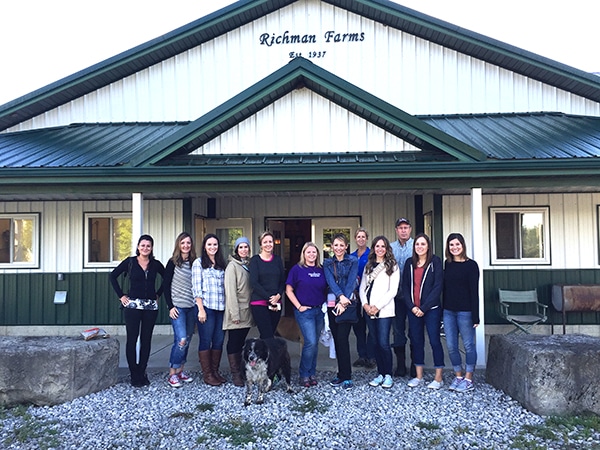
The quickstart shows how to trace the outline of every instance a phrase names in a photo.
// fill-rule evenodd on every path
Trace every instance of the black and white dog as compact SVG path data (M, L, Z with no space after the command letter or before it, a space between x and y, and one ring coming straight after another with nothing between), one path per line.
M264 395L271 387L274 379L276 375L285 380L286 384L286 392L293 393L290 382L291 378L291 366L290 357L285 340L278 337L266 339L247 339L242 352L245 369L244 373L246 388L246 395L244 405L247 406L252 403L253 389L253 385L256 384L258 389L258 395L255 403L260 404L264 402Z

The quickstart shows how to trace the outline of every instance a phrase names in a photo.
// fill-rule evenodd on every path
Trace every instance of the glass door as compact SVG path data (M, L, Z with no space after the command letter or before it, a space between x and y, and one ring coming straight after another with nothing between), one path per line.
M331 249L331 245L333 240L333 236L338 233L342 233L346 235L350 244L349 251L352 244L356 230L360 227L360 217L332 217L330 218L325 218L313 219L312 224L312 240L320 250L323 259L333 256Z

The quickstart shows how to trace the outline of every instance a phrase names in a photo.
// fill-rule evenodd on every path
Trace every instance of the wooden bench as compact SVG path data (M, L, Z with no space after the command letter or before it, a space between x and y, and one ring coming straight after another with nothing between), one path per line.
M562 312L563 334L566 334L566 312L593 312L600 311L600 285L591 284L585 285L566 285L558 284L553 286L552 291L552 303L556 311Z

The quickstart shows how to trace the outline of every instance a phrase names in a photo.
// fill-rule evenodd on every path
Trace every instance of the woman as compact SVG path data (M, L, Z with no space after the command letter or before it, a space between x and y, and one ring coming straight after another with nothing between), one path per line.
M440 332L442 312L440 297L443 284L443 272L441 259L434 255L430 239L426 234L421 233L414 239L413 256L406 261L403 273L403 283L402 288L408 313L410 338L413 346L416 377L407 382L409 387L419 387L423 382L424 350L425 340L423 335L426 328L432 350L435 370L435 378L427 387L433 389L440 389L443 384L442 375L444 363L443 349L441 343Z
M443 297L444 301L443 314L443 320L448 352L455 374L455 378L448 389L458 392L465 392L473 390L473 374L477 360L477 355L475 343L475 328L480 324L479 307L479 268L476 262L466 256L466 244L463 236L458 233L451 233L446 241ZM462 361L458 343L459 333L462 339L466 355L465 361L466 367L464 379L462 371Z
M225 313L223 325L223 329L228 331L227 353L231 371L233 384L240 387L245 385L241 372L242 349L249 331L254 324L250 310L250 299L251 291L249 275L249 266L250 244L248 238L240 237L235 242L234 251L225 270Z
M324 270L328 288L328 320L334 341L338 364L338 372L336 377L329 382L331 386L349 389L353 387L350 356L349 335L352 324L348 322L336 323L336 316L342 314L354 299L354 292L357 288L358 260L347 253L348 239L343 233L335 234L332 244L333 257L324 260Z
M320 334L324 326L324 315L321 307L326 300L327 284L323 270L320 263L320 257L319 250L313 242L307 242L303 246L299 263L290 270L286 283L286 295L295 308L294 315L304 339L299 367L300 384L305 387L315 386L318 384L316 376L316 368L318 353L318 346Z
M359 311L358 320L352 327L356 338L356 347L359 358L353 363L353 367L358 367L375 368L375 344L373 336L367 332L367 325L365 315ZM358 248L351 254L358 259L358 273L359 283L365 267L368 261L370 249L367 245L368 237L368 233L365 228L361 227L355 231L355 241Z
M273 338L281 315L281 305L285 284L285 275L282 259L277 255L273 254L274 238L272 232L266 231L259 236L260 253L252 257L249 264L250 274L250 282L252 289L250 306L253 318L258 328L261 339Z
M172 388L180 387L183 382L188 383L194 380L184 369L187 358L190 342L194 333L197 313L197 309L192 291L192 277L191 264L197 258L191 235L184 231L177 236L173 253L165 268L164 285L164 292L174 333L174 341L171 351L169 364L170 364L168 383Z
M110 281L124 309L123 313L126 326L126 347L125 352L131 376L131 385L135 387L150 385L146 372L151 349L151 342L153 330L158 314L158 305L157 301L163 290L162 282L157 291L156 286L157 275L164 276L164 267L161 262L155 259L153 253L153 238L147 234L140 236L137 244L136 255L125 259L110 273ZM125 295L118 281L118 277L124 273L129 277L129 292ZM136 356L136 346L139 337L140 343L139 362Z
M203 374L203 379L206 384L217 387L227 381L218 373L224 339L223 322L225 305L224 274L226 265L217 236L213 234L207 234L203 240L201 257L195 260L192 266L192 279L193 293L198 310L198 328L199 340L198 355Z
M376 344L375 353L377 363L378 375L369 384L374 387L380 385L384 388L391 388L393 384L392 376L393 366L393 360L390 342L390 332L395 311L395 298L400 281L399 269L389 242L385 236L378 236L373 240L370 254L361 279L360 292L361 303L364 310L370 335L374 336Z

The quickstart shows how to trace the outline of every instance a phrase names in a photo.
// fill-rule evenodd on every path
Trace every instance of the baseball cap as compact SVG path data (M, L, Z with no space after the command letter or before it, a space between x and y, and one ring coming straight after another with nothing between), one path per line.
M395 226L396 227L398 227L400 224L405 223L410 226L411 226L411 224L409 220L403 217L398 219L397 220Z

